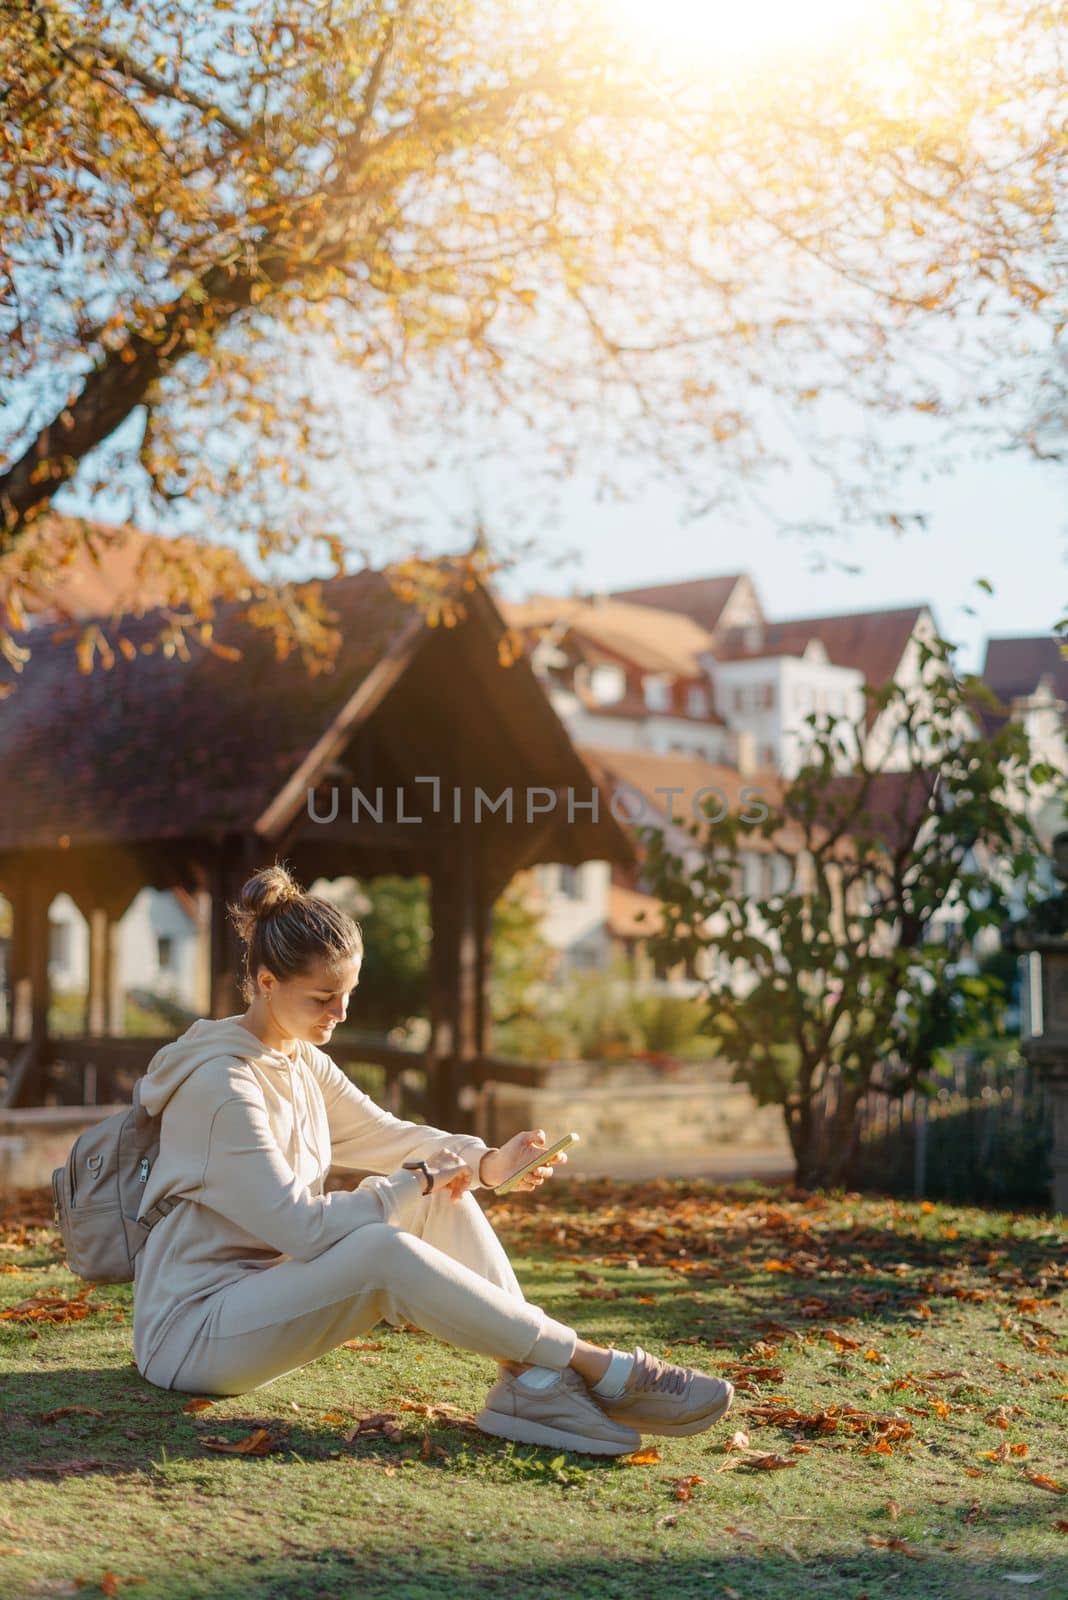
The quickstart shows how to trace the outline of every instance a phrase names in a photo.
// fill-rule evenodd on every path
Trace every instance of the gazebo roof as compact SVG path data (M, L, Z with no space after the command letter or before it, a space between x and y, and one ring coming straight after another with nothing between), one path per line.
M413 706L428 725L428 750L456 749L479 737L472 782L485 781L483 752L500 750L509 771L535 785L590 787L591 778L526 660L500 666L495 642L506 626L485 588L462 595L468 617L455 628L430 628L418 609L399 600L383 574L366 571L322 582L322 603L336 614L341 645L332 670L312 677L296 655L279 661L271 635L248 620L243 602L218 607L213 628L217 644L243 652L236 662L195 647L188 662L157 650L128 659L116 651L112 669L79 673L73 639L33 633L31 660L21 675L0 663L0 682L16 686L0 706L0 853L249 833L272 840L304 805L307 790L330 776L332 764L431 646L432 663L403 695L404 744L414 759L423 755L417 731L407 726ZM582 819L544 843L567 853L540 859L631 859L630 845L604 806L601 820ZM124 619L121 633L138 647L160 635L160 614ZM456 681L440 670L450 650L457 656ZM405 776L434 769L420 765Z

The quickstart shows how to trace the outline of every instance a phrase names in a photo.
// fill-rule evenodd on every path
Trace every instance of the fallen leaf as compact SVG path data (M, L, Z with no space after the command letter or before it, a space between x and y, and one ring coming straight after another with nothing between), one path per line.
M146 1579L142 1577L120 1577L108 1570L102 1576L99 1586L104 1596L113 1597L117 1594L120 1585L145 1583Z
M895 1500L891 1499L886 1504L884 1508L891 1520L895 1522L899 1519L901 1512L900 1506Z
M93 1286L88 1284L73 1297L69 1297L53 1289L41 1288L30 1297L0 1312L0 1320L20 1322L32 1322L63 1323L83 1320L94 1312L109 1312L115 1309L102 1303L91 1301L88 1297Z
M271 1452L277 1442L266 1428L256 1428L250 1433L237 1441L232 1441L220 1436L202 1436L200 1441L206 1448L222 1453L263 1456Z
M707 1482L701 1475L692 1475L674 1479L674 1498L679 1501L690 1501L693 1497L693 1487Z
M661 1453L653 1446L647 1446L627 1456L622 1457L623 1464L634 1466L652 1465L661 1461Z
M724 1447L725 1452L735 1449L747 1450L750 1445L749 1435L741 1430L737 1430Z
M397 1441L401 1436L401 1427L395 1415L391 1413L376 1413L360 1419L356 1424L344 1437L345 1443L351 1443L358 1437L380 1436L390 1441Z
M771 1471L797 1467L798 1463L795 1459L776 1454L767 1454L748 1458L739 1464L755 1470L766 1470Z
M103 1412L95 1408L79 1405L70 1405L61 1407L39 1414L39 1420L43 1423L52 1423L62 1418L73 1415L86 1415L100 1418L104 1416Z
M98 1458L78 1458L49 1463L37 1463L27 1464L23 1470L33 1473L41 1473L58 1476L82 1473L105 1467L109 1464Z
M382 1342L374 1341L365 1341L354 1339L342 1342L340 1347L353 1350L362 1351L382 1351L385 1347Z
M215 1402L205 1398L196 1398L189 1401L182 1409L184 1414L197 1414L209 1410L214 1406Z
M733 1525L726 1525L725 1531L732 1536L750 1542L760 1542L760 1536L754 1532L741 1526Z
M1047 1475L1034 1472L1025 1472L1024 1477L1035 1486L1056 1494L1063 1494L1068 1493L1068 1487L1056 1481Z
M902 1554L914 1560L922 1560L927 1559L926 1553L909 1544L906 1540L898 1536L883 1537L875 1534L868 1534L866 1543L873 1548L884 1548L896 1553Z

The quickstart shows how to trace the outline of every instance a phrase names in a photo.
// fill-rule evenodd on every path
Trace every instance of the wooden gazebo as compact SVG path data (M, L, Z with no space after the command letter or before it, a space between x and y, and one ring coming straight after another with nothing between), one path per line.
M238 603L219 608L213 638L238 660L198 650L189 661L138 648L159 635L159 615L125 619L121 630L138 652L88 674L79 673L73 639L33 633L31 663L17 678L0 664L0 681L16 685L0 707L0 888L14 907L9 979L11 1036L0 1040L0 1055L9 1061L6 1104L22 1107L42 1102L55 1061L90 1067L104 1101L115 1065L141 1070L161 1040L116 1038L109 1017L117 923L143 886L211 894L211 1014L222 1017L244 1009L238 990L239 946L224 908L253 869L283 858L300 879L426 873L431 883L432 935L427 1113L459 1127L464 1085L476 1082L489 1046L489 932L492 903L517 870L540 861L632 860L632 848L525 659L502 666L498 645L506 626L489 591L480 586L462 595L465 616L455 627L429 626L421 612L400 602L380 573L366 572L326 581L321 590L343 640L333 670L311 677L298 659L278 660L270 637L248 621ZM89 925L89 990L84 1037L49 1038L48 907L62 889L77 903Z

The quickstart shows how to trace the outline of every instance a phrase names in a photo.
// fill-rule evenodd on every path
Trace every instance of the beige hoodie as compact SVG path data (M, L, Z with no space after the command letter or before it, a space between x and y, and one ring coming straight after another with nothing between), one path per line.
M167 1336L166 1372L157 1364L152 1380L165 1387L172 1381L209 1313L204 1301L227 1284L286 1259L309 1261L352 1231L371 1222L404 1225L423 1187L420 1175L398 1170L404 1161L425 1158L449 1144L475 1167L488 1146L477 1137L458 1135L392 1117L350 1082L326 1053L301 1040L294 1060L263 1045L236 1017L200 1020L152 1058L141 1086L141 1101L151 1114L162 1114L160 1152L147 1181L139 1216L164 1197L179 1201L151 1230L135 1261L134 1356L142 1373ZM324 1193L323 1181L331 1165L380 1174L358 1190Z

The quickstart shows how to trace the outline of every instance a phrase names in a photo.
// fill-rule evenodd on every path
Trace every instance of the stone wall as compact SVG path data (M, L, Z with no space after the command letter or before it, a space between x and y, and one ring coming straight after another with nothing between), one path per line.
M498 1145L521 1128L543 1127L550 1142L571 1129L579 1133L582 1141L567 1154L571 1173L610 1170L613 1162L629 1163L658 1158L663 1175L670 1177L674 1166L688 1172L704 1160L731 1155L744 1159L746 1151L781 1157L782 1171L790 1170L791 1159L781 1111L775 1106L760 1108L747 1088L730 1083L728 1073L712 1064L692 1064L668 1075L644 1064L566 1064L545 1068L537 1086L490 1081L484 1085L475 1111L475 1131L491 1145Z
M121 1109L129 1109L118 1105L95 1106L59 1106L0 1110L0 1194L9 1194L16 1189L50 1186L52 1170L65 1163L72 1145L81 1132Z

